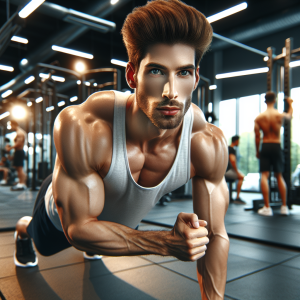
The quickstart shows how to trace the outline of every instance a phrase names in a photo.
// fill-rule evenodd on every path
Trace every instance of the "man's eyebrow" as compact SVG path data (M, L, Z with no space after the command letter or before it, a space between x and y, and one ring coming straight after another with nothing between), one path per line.
M150 63L145 66L145 67L149 68L150 67L166 70L167 68L165 66L155 63ZM190 65L186 65L178 67L176 70L180 70L191 69L195 70L195 66L192 64L188 64Z

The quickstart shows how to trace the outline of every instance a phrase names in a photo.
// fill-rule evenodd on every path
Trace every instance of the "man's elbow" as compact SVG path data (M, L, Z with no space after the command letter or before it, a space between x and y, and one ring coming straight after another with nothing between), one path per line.
M72 224L65 229L65 235L69 243L74 247L79 250L84 251L84 246L83 248L84 242L85 242L83 237L84 235L80 226L73 224Z

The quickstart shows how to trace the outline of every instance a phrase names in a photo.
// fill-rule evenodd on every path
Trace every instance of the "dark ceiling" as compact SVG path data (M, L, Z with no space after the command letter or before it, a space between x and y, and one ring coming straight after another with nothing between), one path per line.
M94 68L109 67L113 66L110 62L111 58L123 60L127 60L127 54L121 38L120 31L126 15L131 12L134 7L143 5L147 2L144 0L132 0L122 4L124 0L120 0L116 6L114 11L102 18L115 22L117 26L114 32L105 34L92 30L87 31L67 45L66 47L93 54L94 60L83 59L88 65L90 69ZM10 72L0 71L0 87L21 73L19 64L22 59L30 56L50 39L60 33L67 27L72 25L61 20L50 16L43 13L38 9L24 21L23 28L17 35L28 39L29 43L25 45L14 42L10 42L4 53L0 57L0 64L7 65L14 67L14 71ZM299 5L299 1L295 0L264 0L258 1L254 0L250 0L246 10L212 23L213 28L216 33L226 36L231 31L245 25L253 24L262 19ZM211 15L238 4L242 2L237 0L205 0L201 1L197 0L186 0L186 3L195 7L207 16ZM109 0L71 0L54 0L50 2L82 12L89 12L91 8L98 4L109 2ZM72 69L75 61L78 60L75 56L54 52L49 57L39 62L50 63L57 60L61 67ZM0 0L0 27L3 26L7 19L7 3L10 2L9 9L11 15L21 8L14 4L18 3L23 5L28 1L16 0Z

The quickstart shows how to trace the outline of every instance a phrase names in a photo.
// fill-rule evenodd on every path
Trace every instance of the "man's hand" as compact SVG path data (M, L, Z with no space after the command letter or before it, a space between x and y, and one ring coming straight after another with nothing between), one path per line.
M289 97L288 97L286 98L285 99L289 105L294 101Z
M202 220L198 220L198 216L196 214L188 213L180 213L177 218L176 222L172 230L167 238L167 245L169 252L169 254L183 261L195 261L204 256L207 248L206 245L209 241L208 236L207 238L208 233L207 229L203 226L207 226L207 222Z

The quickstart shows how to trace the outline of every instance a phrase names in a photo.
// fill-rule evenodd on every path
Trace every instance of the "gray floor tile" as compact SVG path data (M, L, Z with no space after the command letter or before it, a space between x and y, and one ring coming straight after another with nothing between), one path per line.
M162 264L163 267L167 268L185 276L192 279L197 280L197 273L196 269L197 263L195 262L187 262L179 261L176 261L172 262L167 262Z

